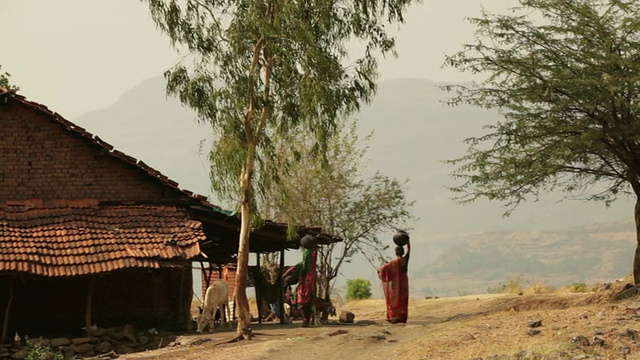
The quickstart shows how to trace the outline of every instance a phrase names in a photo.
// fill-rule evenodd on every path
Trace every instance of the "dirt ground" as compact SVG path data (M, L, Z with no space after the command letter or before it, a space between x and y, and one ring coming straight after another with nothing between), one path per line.
M210 333L181 335L171 346L157 350L125 355L119 359L296 359L466 359L482 360L532 359L640 359L640 297L635 287L623 292L625 299L619 299L624 284L613 283L590 293L564 293L521 295L499 294L432 299L411 299L408 323L391 325L384 320L385 312L384 300L366 300L349 302L337 309L352 311L356 316L354 324L338 324L336 318L332 324L302 329L300 321L291 324L267 323L253 325L254 338L249 341L227 342L235 336L235 331L217 329Z

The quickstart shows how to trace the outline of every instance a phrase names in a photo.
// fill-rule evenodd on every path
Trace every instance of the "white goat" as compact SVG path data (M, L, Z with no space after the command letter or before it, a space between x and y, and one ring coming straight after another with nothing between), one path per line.
M205 294L202 312L197 319L197 332L202 332L208 325L211 332L214 328L216 311L220 310L221 322L223 323L228 320L225 311L229 310L228 297L228 286L226 282L228 269L227 271L226 266L223 271L224 277L216 281L208 287ZM232 322L228 321L230 330L232 327Z

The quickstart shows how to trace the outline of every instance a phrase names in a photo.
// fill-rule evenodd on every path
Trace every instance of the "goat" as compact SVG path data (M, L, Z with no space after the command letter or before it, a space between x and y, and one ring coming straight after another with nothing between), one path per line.
M314 325L327 324L329 315L336 316L336 309L333 305L330 299L314 298L311 302L312 316ZM320 316L317 315L320 314Z
M202 332L208 325L211 332L214 328L217 313L219 310L221 317L221 322L224 323L226 319L231 330L232 324L224 311L229 310L228 290L228 286L226 282L228 269L227 271L226 266L223 271L223 279L218 280L208 287L206 291L202 310L197 319L197 332Z

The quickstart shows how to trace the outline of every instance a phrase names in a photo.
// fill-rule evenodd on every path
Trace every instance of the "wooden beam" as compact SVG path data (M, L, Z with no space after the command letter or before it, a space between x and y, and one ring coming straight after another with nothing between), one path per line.
M285 250L280 250L280 259L278 276L276 282L278 288L278 292L280 319L280 324L286 324L285 318L284 307L284 287L283 276L284 272L285 254Z
M204 263L201 261L200 263L203 274L205 277L206 286L205 289L209 287L213 269L210 262L208 264L209 266L207 270L205 272ZM205 294L203 294L203 300Z
M180 267L180 281L178 291L178 304L176 313L178 314L178 318L176 322L183 326L190 332L192 331L191 322L190 305L183 308L183 302L185 302L186 304L184 291L185 279L185 267ZM189 292L193 294L193 291Z
M85 309L85 322L86 330L89 336L91 336L93 331L92 326L91 320L92 308L92 300L94 291L95 283L95 276L91 276L88 286L86 298Z
M259 283L260 285L260 280L255 277L261 275L260 253L256 253L256 268L257 270L255 274L254 272L254 281L256 297L256 302L258 314L258 323L261 324L262 322L262 292L261 294Z

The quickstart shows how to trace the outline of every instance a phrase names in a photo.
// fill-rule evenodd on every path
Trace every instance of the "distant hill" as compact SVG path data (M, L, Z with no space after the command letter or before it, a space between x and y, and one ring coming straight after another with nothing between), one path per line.
M575 283L583 283L590 285L600 282L610 282L617 278L625 277L631 273L635 246L635 226L632 220L602 223L556 231L510 232L488 232L477 235L463 243L448 250L434 262L423 268L412 277L412 285L413 294L448 296L485 293L491 288L495 288L512 280L519 279L524 287L537 283L558 287Z
M143 161L179 183L180 187L205 195L211 195L208 176L208 148L211 137L210 127L198 125L195 120L196 116L192 110L181 105L179 101L173 98L167 98L165 94L165 80L161 77L146 80L123 94L116 103L107 108L90 112L71 120L127 154Z
M367 157L370 161L368 169L401 179L410 178L406 194L416 202L413 212L418 218L410 230L414 252L412 272L428 276L432 270L421 270L444 255L451 259L451 249L471 239L495 236L507 246L509 241L521 235L507 235L513 231L523 232L556 230L596 223L632 218L633 202L622 200L607 208L601 203L588 203L577 201L562 201L562 194L552 194L535 202L524 203L510 218L503 218L500 204L482 201L466 206L458 205L451 200L452 194L445 188L456 185L449 175L453 168L441 161L462 156L466 152L465 138L483 134L482 126L496 122L500 117L498 113L470 106L449 107L441 102L449 96L439 88L439 84L423 79L398 79L380 82L378 92L371 104L364 106L358 116L361 133L375 132ZM211 139L211 130L206 126L196 125L194 112L182 106L176 99L166 98L164 78L158 77L146 80L122 95L116 103L105 109L93 111L71 120L128 154L142 160L179 183L182 188L206 195L211 195L208 174L208 149ZM363 277L377 282L374 266L360 258L343 268L342 279ZM380 235L391 240L392 230L387 234ZM455 283L457 279L452 276L449 280ZM505 236L482 234L486 232Z

